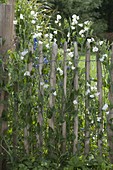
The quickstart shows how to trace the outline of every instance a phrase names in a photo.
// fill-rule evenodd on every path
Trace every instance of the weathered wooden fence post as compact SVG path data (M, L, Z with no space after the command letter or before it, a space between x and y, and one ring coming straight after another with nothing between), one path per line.
M75 68L74 79L74 88L75 92L74 99L77 103L75 107L75 111L74 122L74 134L75 136L73 144L73 154L76 154L77 150L78 138L78 94L77 96L79 87L78 80L78 58L79 60L78 55L78 47L77 42L74 42L74 64Z
M100 60L99 61L99 57L98 52L96 58L97 56L97 90L99 94L98 97L98 117L100 118L100 122L101 122L99 127L98 130L98 147L100 154L101 156L102 154L102 137L101 136L103 128L103 115L102 111L103 101L103 94L102 90L103 92L102 87L102 64Z
M57 44L54 42L52 46L52 54L51 58L50 71L50 84L51 92L49 96L49 104L50 114L48 118L49 130L49 134L51 139L49 140L50 142L49 152L52 158L53 154L53 147L55 143L55 139L54 135L55 129L55 107L56 91L56 63L58 48Z
M67 58L67 42L65 42L64 45L64 58L63 65L64 69L63 67L64 74L63 85L64 90L63 88L63 98L62 113L63 122L62 125L62 135L63 139L62 148L62 152L65 153L66 151L66 122L65 118L66 120L66 115L65 111L66 105L67 91L66 87L67 89L67 66L66 68L67 60L66 62Z
M109 155L111 163L113 163L113 43L112 46L112 51L111 60L110 75L110 86L109 95L110 107L108 117L107 131L108 137L109 152Z
M43 99L44 95L43 82L44 84L43 75L43 45L41 44L40 43L38 47L39 49L39 102L40 100L38 111L39 109L39 112L37 116L37 125L39 128L39 129L36 135L37 139L37 148L40 148L40 151L42 151L43 139L43 133L42 129L43 123Z
M0 170L6 170L6 158L5 153L3 147L4 149L3 142L4 144L2 136L3 138L4 133L7 129L7 123L6 119L7 115L7 105L8 97L7 93L4 89L5 85L7 84L8 78L7 68L6 64L7 56L7 50L13 48L13 42L14 28L13 24L14 12L14 6L11 4L0 4L0 57L1 61L0 70L0 123L1 121L0 128L0 134L1 138L0 147L0 152L1 156L2 154L4 155L3 159L1 157L0 160ZM13 2L15 1L11 1L9 2Z
M89 122L89 86L88 88L87 84L90 83L90 44L88 41L86 45L87 50L86 54L85 67L86 71L85 69L85 74L86 88L86 92L85 107L86 111L85 116L85 155L88 155L89 154L90 144L90 137Z

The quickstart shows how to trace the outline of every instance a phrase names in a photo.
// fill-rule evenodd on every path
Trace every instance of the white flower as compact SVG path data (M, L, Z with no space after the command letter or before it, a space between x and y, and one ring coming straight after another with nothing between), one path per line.
M109 111L107 111L106 113L108 116L109 112Z
M107 56L107 54L103 54L101 59L100 57L99 59L102 63Z
M44 84L43 88L44 86L44 89L46 89L50 86L48 84Z
M76 16L76 19L79 20L80 19L79 16Z
M24 76L30 76L30 72L28 71L27 70L24 74Z
M96 41L94 39L94 38L91 38L92 42Z
M102 109L103 110L107 110L108 106L108 104L105 104Z
M90 95L90 98L94 98L94 95Z
M62 69L58 67L57 70L58 72L59 70L59 73L62 77L63 73L63 70L60 70Z
M74 53L72 52L70 52L69 51L68 56L72 58L74 55Z
M92 51L94 52L98 52L98 47L95 46L95 48L94 46Z
M92 119L91 123L93 124L94 122Z
M46 47L48 50L50 46L48 45L50 44L46 44Z
M44 84L44 82L40 82L40 86L43 86Z
M52 33L57 34L57 30L56 30Z
M91 39L87 39L87 40L90 44L92 41Z
M53 92L53 95L56 96L57 95L56 92L57 91Z
M73 70L75 70L75 67L73 66L70 68Z
M104 42L103 41L99 41L100 47Z
M71 29L74 30L76 28L73 26L71 26Z
M70 52L70 50L71 49L67 48L67 51Z
M79 16L78 16L75 14L73 14L72 17L74 19L79 20Z
M20 14L20 19L24 20L22 19L24 19L23 14Z
M107 57L107 54L103 54L103 57Z
M100 122L101 118L102 117L97 117L97 121Z
M79 15L78 17L75 13L72 17L72 23L70 24L74 25L78 23L79 17Z
M57 20L58 22L61 18L61 15L58 14L57 16Z
M88 25L92 22L90 21L85 21L84 24L86 25Z
M79 22L75 19L74 18L71 24L74 25L75 25Z
M61 25L61 23L59 23L59 28Z
M81 23L77 25L81 26L79 27L83 27L83 24Z
M25 49L22 53L21 51L21 55L24 56L28 53L28 49Z
M36 23L36 20L32 20L31 23L34 24Z
M83 34L81 34L82 39L84 37L86 36Z
M50 40L51 39L53 38L53 34L51 32L49 35Z
M91 86L91 91L96 90L97 90L97 87L95 86Z
M43 42L42 41L38 41L39 44L43 44Z
M31 11L31 15L35 15L35 11Z
M13 23L15 25L17 25L17 20L14 20Z
M20 57L22 61L24 58L23 56Z
M57 41L57 39L55 37L54 40L55 44Z
M70 35L70 32L68 32L67 36L69 39Z
M33 38L38 38L36 37L41 38L42 34L41 32L37 33L36 35L36 32L33 36Z
M74 14L73 13L72 18L76 18L77 16L78 15Z
M81 35L86 31L84 30L80 30L79 33L79 35Z
M38 25L36 26L37 30L38 30L42 27Z
M87 89L86 94L87 96L90 92L90 89Z
M102 62L104 61L104 57L98 59Z
M38 34L37 32L37 37L40 38L41 38L42 34L40 31Z
M74 105L78 104L78 103L75 99L73 102Z
M44 37L47 38L49 37L49 34L45 34Z
M57 20L55 20L55 24L56 24L60 21Z
M69 61L69 65L72 65L72 63L73 62Z

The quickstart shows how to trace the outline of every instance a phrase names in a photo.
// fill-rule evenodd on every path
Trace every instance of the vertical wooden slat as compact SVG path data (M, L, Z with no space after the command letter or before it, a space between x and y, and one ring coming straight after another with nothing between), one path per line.
M75 110L74 125L74 132L75 138L73 144L73 153L74 155L77 151L78 136L78 94L77 96L78 92L77 94L78 90L78 49L77 42L74 42L74 64L75 68L74 79L74 92L75 90L74 100L76 100L77 104L75 106Z
M41 149L43 142L42 126L43 124L43 96L44 92L43 90L43 86L42 84L44 83L42 70L43 68L43 44L39 44L38 48L39 52L39 92L38 97L39 95L39 102L40 100L38 111L39 111L38 116L37 122L39 125L40 130L39 131L39 135L37 132L37 146L41 148L39 149Z
M50 156L52 158L54 154L54 150L56 142L55 141L55 136L56 138L55 134L56 130L55 132L55 99L57 94L56 91L56 64L57 52L58 48L56 43L54 42L52 46L52 53L50 67L50 88L51 92L50 90L49 101L49 105L48 112L49 110L48 121L49 126L48 131L48 145L47 143L48 147L48 153Z
M28 124L29 115L27 112L25 116L26 120L26 123L24 129L24 145L26 153L29 154L29 150L30 150L29 146L30 146L28 138L29 138L29 122ZM31 75L32 67L32 62L28 63L28 67L27 65L28 68L27 68ZM29 92L29 97L31 93L31 88L30 87L28 94Z
M66 123L65 116L66 112L65 114L66 101L66 97L67 93L66 93L67 79L67 69L66 64L67 60L66 62L67 58L67 42L65 42L64 45L64 62L63 60L64 64L63 62L64 71L63 69L64 74L63 87L64 88L63 91L64 89L63 96L63 108L62 113L63 117L62 130L62 135L63 139L62 150L64 154L66 150Z
M85 114L85 155L88 155L89 152L90 138L89 123L89 97L90 96L86 95L85 102L85 111L86 109ZM86 92L88 90L87 83L88 82L89 84L90 78L90 45L87 41L86 47L87 49L86 53L85 68L85 76L86 88Z
M99 57L97 53L97 90L99 94L98 97L98 116L100 119L100 126L98 130L98 146L100 154L101 156L102 154L102 138L100 137L102 133L103 127L103 116L102 111L103 101L102 97L103 99L102 90L102 65L100 59L99 61Z
M24 130L24 147L27 154L29 154L30 150L29 136L30 135L29 131L30 125L29 126L29 121L27 121L31 118L29 118L30 114L29 112L26 112L25 118L26 120ZM32 65L32 61L30 61L27 66L27 69L31 76L32 67L33 63ZM32 88L30 87L28 91L28 95L31 96L32 92Z
M109 113L107 119L108 119L107 126L107 131L108 139L109 151L109 155L111 163L113 163L113 43L112 45L112 49L111 60L110 75L110 82L109 97L110 104Z
M51 63L51 67L50 80L50 85L52 92L56 89L56 62L57 52L58 48L56 43L53 43L52 50L52 58L50 59L52 59ZM54 97L53 93L50 93L49 101L49 105L51 109L54 107L55 103L55 95ZM54 113L53 113L51 118L49 119L48 120L49 126L54 132L54 115L55 117Z

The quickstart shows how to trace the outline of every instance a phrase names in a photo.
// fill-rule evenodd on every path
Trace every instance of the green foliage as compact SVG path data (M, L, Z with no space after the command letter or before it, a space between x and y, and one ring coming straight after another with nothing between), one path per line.
M0 0L0 4L5 3L8 1L6 0Z
M90 157L86 159L86 158L82 156L80 157L75 156L70 159L68 164L70 164L65 168L63 169L65 170L80 170L78 169L85 170L95 170L93 169L98 170L111 170L113 166L105 160L104 160L100 157L98 157L94 158L93 155L92 156L88 156Z
M8 104L8 113L2 114L2 119L8 120L8 130L2 139L6 146L7 160L9 169L20 170L49 170L62 169L67 170L82 169L109 170L113 166L107 162L109 162L108 155L108 145L106 139L106 123L106 116L108 109L103 110L103 116L104 128L100 136L99 130L101 123L98 111L98 96L96 72L96 56L98 51L99 54L97 59L101 61L104 76L103 78L104 104L109 103L107 95L109 88L109 76L108 67L110 70L109 45L106 41L101 41L95 37L92 37L92 22L86 20L81 23L82 20L77 15L69 16L69 20L63 15L57 13L49 8L49 4L36 3L35 1L20 0L16 2L15 21L15 28L17 41L15 51L8 51L7 69L8 75L8 82L4 88L7 92L9 97ZM58 49L57 60L55 64L56 84L54 88L50 84L51 63L53 62L51 58L52 52L52 44L57 41L58 45ZM85 44L90 40L91 52L91 61L92 59L90 77L89 83L85 81L85 58L83 52L85 55ZM86 114L88 115L90 138L90 152L87 158L84 156L85 124L85 118ZM73 156L73 142L76 137L73 129L75 116L78 116L79 121L78 124L78 133L77 156ZM73 41L78 43L79 59L77 68L75 68L74 49ZM66 152L62 150L65 139L62 134L62 125L66 120L66 128L67 132L66 137ZM63 85L64 79L64 63L66 61L67 79L66 96L65 98ZM100 152L96 142L100 139L103 141L102 160L99 156ZM79 89L75 91L74 84L74 79L76 71L78 71L78 81ZM64 62L63 42L67 41L68 45L67 51L65 51L67 58ZM49 125L50 119L54 116L55 121L54 130ZM55 99L55 104L50 108L50 98ZM89 106L86 110L85 102L88 98ZM65 5L65 1L61 1L61 6ZM43 43L43 51L40 51L40 47ZM92 1L87 1L88 5L91 5ZM75 101L75 96L78 96L78 101ZM97 3L96 2L92 4L96 7ZM42 52L44 59L41 61ZM40 71L39 67L41 64L42 70ZM82 5L86 5L86 1L82 4ZM40 114L41 112L43 116L43 120ZM54 1L58 5L58 1ZM77 1L77 3L81 3L81 1ZM40 137L43 141L39 141ZM86 93L88 89L90 92Z

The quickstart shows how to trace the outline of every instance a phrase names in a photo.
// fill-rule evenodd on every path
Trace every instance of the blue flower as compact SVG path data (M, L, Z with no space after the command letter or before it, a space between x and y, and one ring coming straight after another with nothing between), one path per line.
M33 49L36 50L38 42L37 38L34 38L34 42Z
M49 61L48 60L45 56L43 60L44 64L48 64Z
M67 66L67 70L71 69L70 68L70 66Z
M45 82L46 83L50 82L46 79Z

